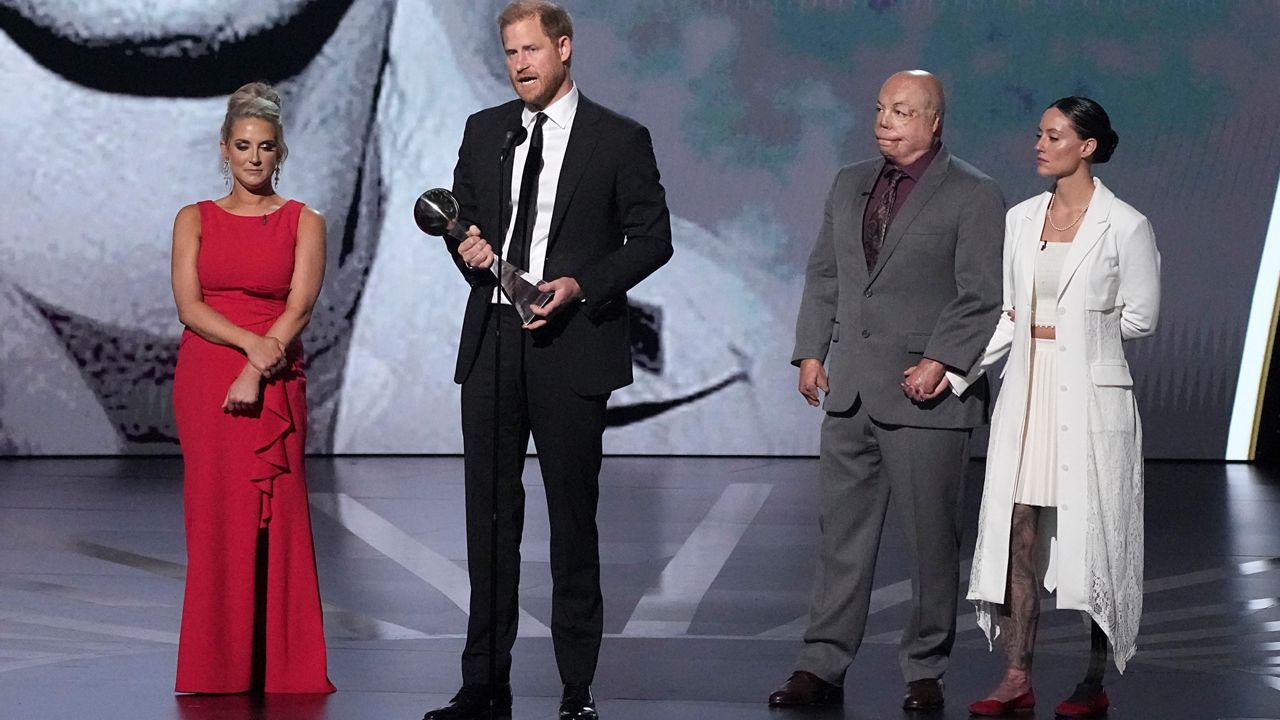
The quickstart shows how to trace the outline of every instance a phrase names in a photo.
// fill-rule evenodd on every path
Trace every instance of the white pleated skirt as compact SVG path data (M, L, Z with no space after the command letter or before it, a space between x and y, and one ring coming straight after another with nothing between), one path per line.
M1049 339L1032 339L1029 391L1018 474L1014 497L1016 503L1045 507L1057 507L1057 362L1056 341Z

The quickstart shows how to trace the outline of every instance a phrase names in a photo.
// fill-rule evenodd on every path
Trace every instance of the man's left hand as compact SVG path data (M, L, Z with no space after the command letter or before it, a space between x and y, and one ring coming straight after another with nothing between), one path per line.
M540 291L553 293L553 297L544 305L531 305L530 309L538 318L524 325L525 329L531 330L538 329L545 326L553 315L567 305L577 302L582 297L582 291L577 281L571 277L564 277L542 283L537 287Z
M950 384L946 377L946 366L934 360L927 358L922 358L916 365L906 369L903 374L905 379L900 386L907 397L913 401L919 403L930 401L950 388Z

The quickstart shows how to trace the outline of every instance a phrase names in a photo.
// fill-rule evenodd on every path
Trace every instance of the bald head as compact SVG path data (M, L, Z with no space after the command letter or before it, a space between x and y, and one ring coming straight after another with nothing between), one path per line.
M926 71L917 69L898 72L888 78L882 87L881 95L893 84L919 100L920 104L920 109L934 112L941 119L945 112L945 94L941 82L932 74Z
M880 150L887 160L900 166L906 166L923 156L937 144L941 133L943 116L945 112L945 100L942 84L934 75L922 70L910 70L896 73L885 81L878 96L875 134Z

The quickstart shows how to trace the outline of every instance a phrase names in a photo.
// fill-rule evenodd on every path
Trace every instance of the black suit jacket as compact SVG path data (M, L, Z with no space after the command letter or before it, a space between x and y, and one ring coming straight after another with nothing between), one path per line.
M553 368L580 395L608 393L633 381L626 292L670 259L672 249L669 213L647 128L580 96L557 187L543 280L572 276L580 284L586 301L562 308L546 327L533 332L533 344L525 361ZM511 211L511 158L499 167L499 157L507 131L520 127L522 101L514 100L469 116L455 169L453 189L464 221L476 224L494 247L502 242ZM495 279L490 271L468 271L454 252L455 262L472 287L465 312L454 382L463 383L471 371L485 327Z

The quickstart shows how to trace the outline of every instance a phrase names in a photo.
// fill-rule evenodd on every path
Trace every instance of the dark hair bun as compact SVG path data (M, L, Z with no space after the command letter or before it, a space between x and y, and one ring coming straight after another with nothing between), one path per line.
M1113 153L1118 143L1118 135L1113 129L1108 128L1102 137L1097 138L1098 146L1092 156L1092 161L1096 164L1104 163L1108 161Z
M1088 160L1095 164L1105 163L1110 159L1118 143L1118 134L1112 129L1109 116L1099 103L1089 98L1080 96L1069 96L1056 101L1049 106L1059 110L1068 118L1074 131L1083 139L1094 139L1098 145Z

